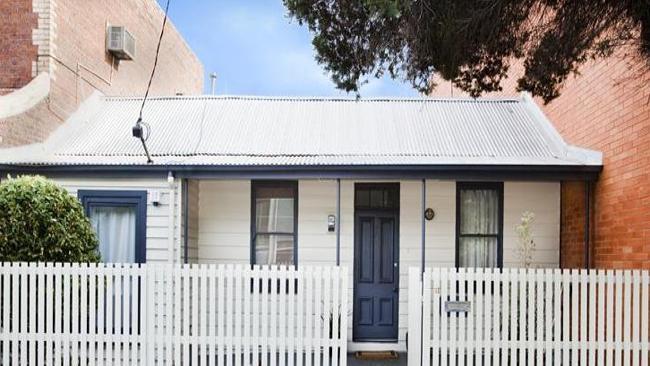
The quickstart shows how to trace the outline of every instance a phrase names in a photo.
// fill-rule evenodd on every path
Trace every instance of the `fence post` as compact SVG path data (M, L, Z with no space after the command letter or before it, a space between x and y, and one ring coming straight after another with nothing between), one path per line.
M408 361L408 366L421 366L422 347L421 349L422 341L421 337L422 333L422 292L421 269L417 267L409 267L408 308L408 343L407 345L408 353L407 357Z
M145 324L142 328L145 345L144 360L143 365L154 365L154 352L155 338L154 329L152 325L155 318L154 309L154 296L150 264L141 264L141 283L145 288L141 290L144 295L140 316L143 317L142 324Z
M341 345L341 355L340 366L347 366L348 337L348 278L348 270L345 266L341 268L341 280L340 284L341 288L340 311L340 320L339 330L343 341Z

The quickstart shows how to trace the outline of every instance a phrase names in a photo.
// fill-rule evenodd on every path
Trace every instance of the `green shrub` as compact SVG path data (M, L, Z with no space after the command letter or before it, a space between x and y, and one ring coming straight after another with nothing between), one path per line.
M51 181L39 176L23 176L18 178L5 180L0 183L0 261L87 262L99 262L98 241L89 221L79 201L68 192Z

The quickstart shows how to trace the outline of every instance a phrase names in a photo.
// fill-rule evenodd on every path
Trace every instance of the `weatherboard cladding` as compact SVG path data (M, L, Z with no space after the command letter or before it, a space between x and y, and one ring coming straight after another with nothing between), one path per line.
M151 128L147 144L156 164L174 165L349 165L496 164L580 165L586 163L566 157L566 146L547 121L530 109L537 107L524 99L370 99L282 98L211 96L152 98L147 100L142 119ZM98 101L75 115L50 139L32 154L13 154L22 158L9 159L3 163L84 164L144 164L143 150L140 141L131 136L131 128L137 118L142 98L102 97Z

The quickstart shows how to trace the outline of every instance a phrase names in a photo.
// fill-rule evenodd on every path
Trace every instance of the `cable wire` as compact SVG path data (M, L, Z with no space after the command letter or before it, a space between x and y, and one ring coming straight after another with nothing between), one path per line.
M153 161L148 150L146 143L151 133L151 129L148 124L144 123L142 120L143 110L146 103L157 66L161 44L165 29L168 17L168 13L170 2L170 0L167 0L166 3L163 22L157 45L156 50L152 71L150 76L145 94L140 108L139 115L136 125L144 125L147 130L146 136L143 134L140 135L140 138L142 145L147 157L147 163L149 164L153 163Z

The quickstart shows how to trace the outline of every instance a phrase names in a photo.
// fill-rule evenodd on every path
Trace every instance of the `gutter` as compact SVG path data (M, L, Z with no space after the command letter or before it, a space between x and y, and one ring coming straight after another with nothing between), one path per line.
M225 166L203 165L51 165L44 166L28 165L0 164L0 174L29 174L95 176L127 177L142 176L165 177L172 171L180 178L229 179L287 179L310 178L370 178L453 179L503 180L508 179L525 180L596 180L603 169L602 165L470 165L466 164L452 165L448 164L442 165L277 165Z

